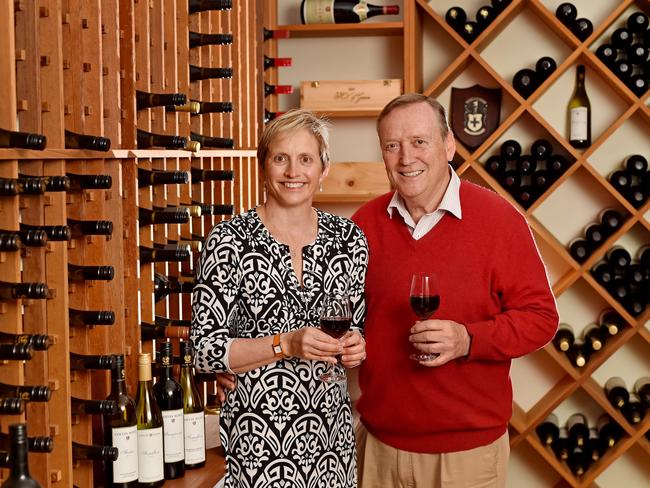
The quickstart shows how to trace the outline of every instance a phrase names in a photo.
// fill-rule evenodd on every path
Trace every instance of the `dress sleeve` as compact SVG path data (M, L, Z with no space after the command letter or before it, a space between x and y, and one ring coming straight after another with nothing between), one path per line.
M360 228L353 224L350 243L349 251L351 258L350 281L350 288L349 292L352 306L352 330L358 330L363 334L364 323L366 315L365 294L365 282L368 263L368 246L366 238Z
M234 340L233 324L237 313L236 300L239 288L239 258L242 244L224 223L214 227L206 239L204 248L198 261L192 297L192 321L190 338L193 343L195 351L195 368L201 372L217 372L230 371L228 358L230 345Z

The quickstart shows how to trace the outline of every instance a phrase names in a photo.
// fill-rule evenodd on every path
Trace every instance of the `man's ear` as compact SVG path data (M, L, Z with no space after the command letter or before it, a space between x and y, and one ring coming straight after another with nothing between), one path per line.
M445 150L447 158L447 161L451 162L452 161L456 151L455 139L451 130L449 130L445 138L444 143Z

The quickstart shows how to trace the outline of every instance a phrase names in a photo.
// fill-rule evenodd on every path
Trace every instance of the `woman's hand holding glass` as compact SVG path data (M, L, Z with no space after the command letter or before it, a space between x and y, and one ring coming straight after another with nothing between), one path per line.
M290 357L297 357L302 359L324 361L334 365L337 361L336 356L343 353L343 347L341 343L338 339L333 338L318 328L312 327L305 327L294 331L282 334L281 339L284 353Z

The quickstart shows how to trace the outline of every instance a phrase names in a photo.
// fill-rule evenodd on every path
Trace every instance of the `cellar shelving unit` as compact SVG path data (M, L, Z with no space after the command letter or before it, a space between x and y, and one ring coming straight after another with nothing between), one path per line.
M498 128L475 150L464 146L458 141L454 164L461 177L476 182L505 196L526 215L550 274L552 289L560 304L560 313L566 313L565 297L588 294L590 322L603 307L611 307L622 316L628 326L595 354L583 369L576 368L550 344L534 355L533 366L550 364L555 373L547 390L525 408L515 400L509 431L513 451L532 452L541 464L551 466L554 486L595 487L599 477L630 451L638 449L647 456L650 452L650 442L644 437L650 426L650 413L637 427L632 425L606 400L601 383L595 380L628 345L639 343L647 355L650 344L648 325L650 307L634 318L591 277L590 270L615 243L634 247L650 242L650 200L637 209L613 188L605 176L615 167L602 162L609 145L622 145L614 152L618 156L637 153L650 157L650 91L638 98L595 56L595 50L634 9L650 14L650 3L646 0L611 1L593 8L594 32L582 43L554 16L559 0L515 0L469 45L443 19L447 8L455 4L465 8L469 16L481 3L469 1L465 2L410 0L372 4L400 3L403 20L385 23L386 16L351 25L295 25L300 2L266 1L267 27L288 30L297 45L305 39L341 38L341 45L360 37L394 37L401 43L402 59L385 59L390 64L401 64L404 92L420 92L437 98L449 109L451 85L463 87L476 83L502 89L502 116ZM538 440L534 428L551 412L585 393L597 411L608 413L624 429L626 436L578 478ZM551 140L554 149L573 163L529 208L522 208L484 167L485 159L498 151L499 144L509 138L528 141L542 136ZM577 208L570 199L572 189L594 194L587 210L564 215L574 229L592 222L602 201L621 212L625 220L622 227L610 237L583 263L574 262L565 245L579 232L558 229L549 223L552 213L568 203ZM334 162L323 192L316 197L318 204L359 204L389 190L382 163L366 160L344 159ZM587 66L587 89L592 99L592 145L583 152L572 147L565 136L565 105L572 90L574 66L579 63ZM557 68L527 100L519 95L510 82L515 71L536 62L529 45L538 41L558 62ZM294 69L279 82L295 84L299 79L320 79L306 67L302 69L299 47L283 48L282 39L272 46L271 55L294 56ZM322 113L333 121L335 134L340 118L356 117L362 123L376 113L332 110ZM347 66L330 60L321 79L350 79ZM512 33L525 21L530 37L522 40ZM579 17L590 11L588 2L576 1ZM647 466L640 466L645 482L650 478ZM635 136L625 148L624 140L629 133ZM426 40L431 34L438 43L434 47ZM296 100L289 100L282 109L290 108ZM313 59L320 53L306 50ZM436 66L430 58L442 58ZM650 372L647 359L643 367Z
M181 225L138 226L138 208L186 206L196 202L234 205L235 214L254 206L260 197L255 149L263 118L261 54L263 39L260 1L237 2L232 10L188 14L188 1L70 0L0 1L0 93L4 102L0 114L0 128L45 134L48 141L46 150L0 149L0 176L13 178L22 172L36 177L74 173L111 175L113 184L109 190L85 190L0 198L0 228L17 231L20 222L38 225L65 225L68 218L113 221L113 236L88 236L60 242L49 241L45 248L26 248L19 252L0 252L0 281L46 281L52 293L48 300L0 300L0 330L7 332L41 333L55 336L55 344L46 352L35 352L32 361L10 361L0 365L0 382L31 385L46 384L54 391L48 403L28 403L25 415L0 417L0 429L5 433L11 423L27 421L29 435L53 436L54 450L46 454L30 453L30 472L43 487L74 486L85 488L102 486L100 470L89 461L72 461L71 442L103 443L98 423L83 415L71 419L70 395L101 400L107 396L110 383L107 371L70 371L69 352L92 354L125 354L129 393L134 396L137 383L137 353L154 349L152 341L140 341L140 322L154 322L154 315L190 319L190 296L173 296L154 304L153 272L188 280L194 262L139 264L139 247L205 237L212 226L228 216L201 216ZM135 90L165 93L181 92L201 101L233 101L234 113L196 115L157 108L136 111ZM233 137L235 150L205 149L195 151L136 148L136 127L163 134L189 135L190 131L217 137ZM137 168L188 171L192 168L234 170L234 182L205 182L137 188ZM107 152L64 149L64 129L111 138L112 148ZM114 266L115 275L112 281L68 282L68 264ZM67 316L69 308L113 311L116 317L114 325L84 327L71 325ZM189 50L188 29L204 33L233 32L233 46L204 46ZM210 67L233 66L233 79L189 82L189 64ZM189 472L184 480L201 486L203 470ZM223 462L213 451L208 456L212 464ZM207 384L205 393L214 393L214 384ZM0 480L8 471L0 470Z

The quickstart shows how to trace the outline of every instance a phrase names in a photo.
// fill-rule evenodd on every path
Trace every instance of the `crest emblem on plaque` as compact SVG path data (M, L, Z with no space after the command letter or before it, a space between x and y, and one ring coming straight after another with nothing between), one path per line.
M467 88L452 88L451 101L451 124L455 137L467 147L472 149L481 145L498 126L500 118L501 88L488 88L478 85Z

